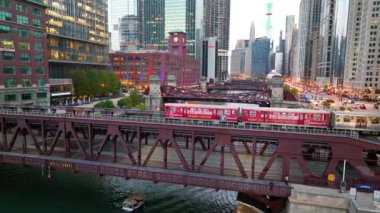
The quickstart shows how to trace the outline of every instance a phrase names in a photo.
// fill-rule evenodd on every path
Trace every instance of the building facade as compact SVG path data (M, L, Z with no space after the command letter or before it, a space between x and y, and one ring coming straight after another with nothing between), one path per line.
M315 80L316 74L316 61L318 58L318 45L314 43L319 41L320 13L321 15L321 0L301 0L300 6L299 27L298 45L300 50L299 55L299 67L300 77L303 79Z
M245 56L245 74L247 77L251 77L252 69L252 65L251 67L252 61L251 63L252 57L252 45L255 40L255 27L254 22L252 22L250 28L249 42L247 48Z
M141 49L143 45L142 42L141 22L139 17L135 15L126 15L120 19L119 29L120 45L120 51L125 51L123 52L131 51L135 51Z
M230 12L230 8L231 4L230 0L208 0L204 2L204 22L205 38L216 37L218 40L219 49L217 61L217 67L215 77L216 81L223 81L227 78L228 72L228 54L229 46Z
M348 28L347 41L345 74L344 75L344 85L350 87L361 90L365 89L369 89L373 91L380 88L380 81L379 83L380 75L380 36L379 26L380 18L380 0L353 0L350 5L349 12Z
M288 77L291 73L290 72L290 52L292 44L293 32L295 25L295 16L293 15L289 15L287 16L286 17L286 24L285 39L285 43L284 60L283 58L284 62L283 72L279 72L284 76L287 75Z
M188 51L188 57L195 58L196 56L196 0L145 0L143 4L144 6L144 42L147 50L167 50L169 39L169 32L176 32L181 31L187 34L186 44Z
M252 60L251 58L252 64L252 73L251 75L253 79L258 79L265 78L265 76L269 73L271 66L270 60L271 46L271 42L269 38L264 37L262 38L257 38L253 44L252 49Z
M231 53L231 65L230 69L231 73L231 76L237 76L244 75L245 73L245 63L246 51L249 44L249 40L238 40L235 48Z
M218 42L217 38L213 37L214 38L208 38L204 39L202 46L202 58L201 67L202 65L201 72L201 76L206 78L207 82L214 81L215 81L216 75L218 52Z
M49 66L50 78L69 78L72 71L79 69L85 69L89 68L96 69L106 69L108 65L109 40L108 27L108 23L107 0L96 0L92 1L80 0L63 0L59 2L51 0L48 0L47 19L48 46L49 52Z
M45 11L47 6L43 0L12 0L2 0L0 3L0 99L0 104L48 106L50 102L49 85L48 80L49 80L47 43L46 32L46 18Z
M111 32L110 43L111 41L110 50L113 51L117 51L121 50L121 46L122 38L119 36L123 33L121 32L120 31L121 26L120 24L122 23L121 19L126 16L136 16L140 19L138 20L141 21L138 13L138 9L142 6L141 4L141 0L110 0L109 3L109 9L108 7L109 15L109 21L108 25L110 34ZM141 30L139 31L142 34Z

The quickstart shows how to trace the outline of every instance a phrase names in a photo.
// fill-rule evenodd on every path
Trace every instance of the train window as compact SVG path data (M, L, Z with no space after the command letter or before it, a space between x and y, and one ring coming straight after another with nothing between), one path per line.
M248 113L249 115L248 111L245 110L244 112L244 116L247 117L248 117Z
M313 117L312 117L314 121L320 121L321 117L320 114L313 114Z
M237 111L233 110L232 111L232 115L235 115L235 112Z
M341 122L342 120L342 116L336 116L336 122Z
M172 112L175 113L176 111L176 107L172 107Z
M344 116L343 118L343 122L350 122L351 121L351 117L347 116Z
M374 124L379 124L380 122L380 117L371 117L371 123Z
M256 117L256 111L252 110L250 113L250 117Z
M328 116L324 115L323 116L323 121L326 121L326 117Z
M230 115L230 110L228 109L226 109L225 112L226 115Z
M166 108L166 112L170 112L170 107L166 107L165 110Z
M308 114L303 114L304 120L307 120L308 118Z

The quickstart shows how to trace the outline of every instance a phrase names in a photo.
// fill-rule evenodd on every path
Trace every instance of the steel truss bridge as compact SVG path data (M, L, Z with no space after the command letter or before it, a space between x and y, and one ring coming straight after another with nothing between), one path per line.
M0 162L29 166L50 167L100 175L107 175L184 185L236 191L248 194L273 196L285 198L290 195L291 189L283 180L288 176L289 182L326 187L336 187L342 174L342 162L346 159L348 163L346 176L348 184L365 183L380 186L380 168L379 163L380 143L359 140L355 132L347 130L342 131L325 129L259 125L245 125L230 123L207 123L183 121L168 121L147 112L131 116L113 116L98 114L75 115L71 113L61 114L28 112L28 113L0 110ZM336 182L326 182L328 174L336 174Z

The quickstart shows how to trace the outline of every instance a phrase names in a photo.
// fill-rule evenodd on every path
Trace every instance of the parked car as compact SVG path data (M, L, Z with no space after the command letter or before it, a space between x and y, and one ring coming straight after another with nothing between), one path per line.
M360 107L360 109L366 109L366 105L365 104L361 104Z

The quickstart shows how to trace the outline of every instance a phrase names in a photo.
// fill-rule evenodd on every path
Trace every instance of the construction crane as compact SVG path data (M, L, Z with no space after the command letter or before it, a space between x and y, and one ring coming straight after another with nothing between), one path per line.
M266 25L267 36L270 40L272 37L272 22L271 17L273 13L272 14L273 5L271 1L268 1L266 5L267 9L267 13L266 14L267 18Z

